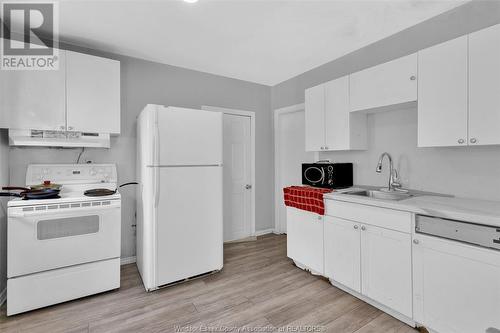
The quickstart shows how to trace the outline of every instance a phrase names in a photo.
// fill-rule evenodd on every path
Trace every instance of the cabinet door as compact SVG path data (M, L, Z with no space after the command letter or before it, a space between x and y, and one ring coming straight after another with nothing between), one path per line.
M310 269L317 274L323 274L324 270L323 265L323 217L319 215L309 212L290 207L287 207L287 256Z
M120 133L120 64L118 61L67 51L67 118L68 130L75 131L116 134Z
M468 37L464 36L418 52L418 147L447 146L467 145L467 100L468 90L467 69Z
M469 35L469 144L476 145L481 145L500 144L500 24L474 33Z
M55 70L0 70L0 87L1 91L0 108L0 128L27 129L50 130L64 130L66 125L65 110L65 51L59 51L59 69Z
M324 244L325 276L348 287L357 292L361 292L360 233L360 224L343 219L326 216L324 220Z
M325 119L324 123L325 129L325 150L348 150L350 147L350 135L349 112L349 77L347 76L325 83Z
M325 145L325 93L324 84L307 89L305 92L305 119L306 151L321 151Z
M461 243L418 234L415 237L419 244L413 244L414 286L414 320L432 330L441 333L489 332L488 328L500 329L500 252L481 248Z
M417 54L413 54L358 72L350 75L350 96L351 110L355 111L376 108L415 101L417 100Z
M412 317L412 281L411 258L411 236L408 234L377 227L366 225L361 226L361 261L362 283L362 293L378 302L387 306L395 310L408 317Z

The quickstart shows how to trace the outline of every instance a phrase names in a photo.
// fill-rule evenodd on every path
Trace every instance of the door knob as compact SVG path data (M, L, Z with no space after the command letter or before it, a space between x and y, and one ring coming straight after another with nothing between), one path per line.
M252 185L248 184L246 186L245 184L245 189L247 189L247 190L252 188Z

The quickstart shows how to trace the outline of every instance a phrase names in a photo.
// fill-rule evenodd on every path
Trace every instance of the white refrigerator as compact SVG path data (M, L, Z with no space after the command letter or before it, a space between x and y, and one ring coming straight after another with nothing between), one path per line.
M223 266L223 193L222 154L223 126L221 113L183 108L154 105L147 105L138 117L137 175L139 182L137 197L137 265L146 290L151 291L162 286L214 271L221 270Z

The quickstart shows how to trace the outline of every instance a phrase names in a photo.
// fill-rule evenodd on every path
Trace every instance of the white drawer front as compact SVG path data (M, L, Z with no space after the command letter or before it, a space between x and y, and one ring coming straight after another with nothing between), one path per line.
M120 287L120 258L86 264L29 275L21 277L8 279L7 286L7 315L11 315L47 306L86 296L102 292Z
M365 205L334 200L325 200L326 215L337 217L353 221L364 223L407 233L411 233L412 213Z

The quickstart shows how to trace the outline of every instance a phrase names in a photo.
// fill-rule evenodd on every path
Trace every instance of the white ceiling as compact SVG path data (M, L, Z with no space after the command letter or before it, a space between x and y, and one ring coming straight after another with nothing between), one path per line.
M464 3L464 1L426 0L359 1L311 1L307 0L297 1L263 0L259 1L237 0L201 0L193 4L177 1L80 1L69 0L60 2L60 39L80 45L201 71L268 85L274 85L432 17Z

